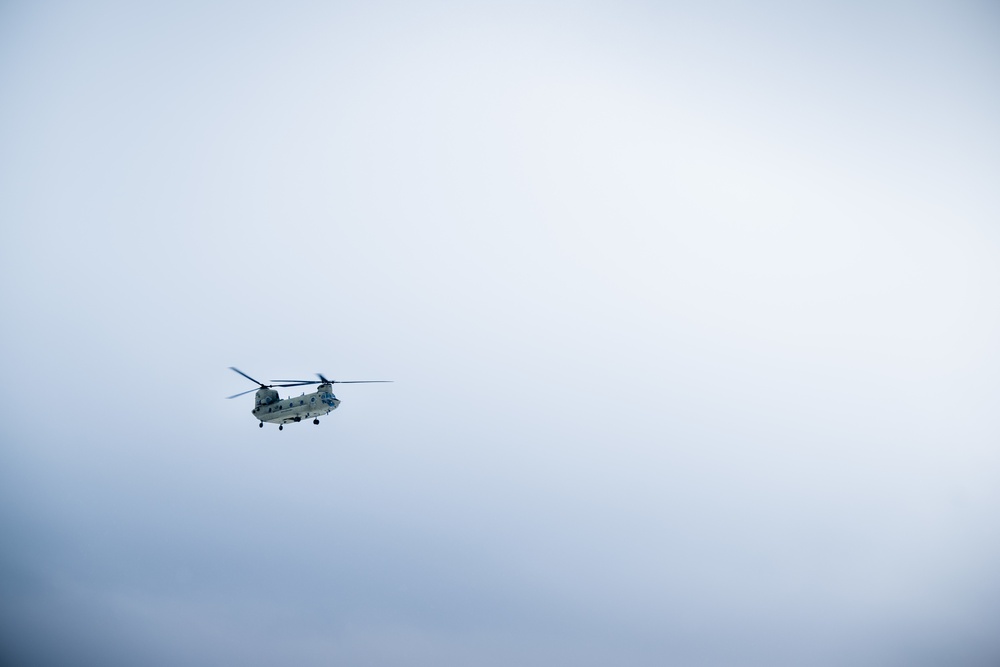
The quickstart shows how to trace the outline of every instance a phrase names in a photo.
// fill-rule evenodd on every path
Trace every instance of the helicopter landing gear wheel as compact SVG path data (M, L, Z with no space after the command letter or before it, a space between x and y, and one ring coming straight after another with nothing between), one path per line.
M264 425L262 421L259 424L259 428L263 428Z
M313 423L314 425L318 425L320 423L318 419L319 418L315 419L314 418Z
M279 425L279 430L283 430L283 425Z

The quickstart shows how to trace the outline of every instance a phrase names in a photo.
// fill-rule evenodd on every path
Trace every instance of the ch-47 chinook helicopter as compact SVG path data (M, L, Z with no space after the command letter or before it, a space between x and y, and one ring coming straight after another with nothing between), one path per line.
M340 402L332 392L332 385L338 383L384 383L392 381L339 381L329 380L321 374L317 374L319 381L299 380L271 380L276 384L266 385L251 377L234 367L229 368L235 372L259 385L259 389L245 391L226 398L231 399L256 391L255 407L251 413L259 420L259 427L263 428L264 422L279 423L279 430L283 430L283 424L300 422L304 418L313 417L313 424L319 425L318 416L328 414L339 406ZM280 399L278 393L271 387L293 387L318 384L315 392L295 397Z

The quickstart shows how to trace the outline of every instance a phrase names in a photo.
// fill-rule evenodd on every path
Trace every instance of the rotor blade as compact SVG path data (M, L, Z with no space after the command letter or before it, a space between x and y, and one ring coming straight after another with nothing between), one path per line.
M338 383L342 384L351 383L391 383L394 381L328 381L331 383Z
M317 373L316 375L321 379L323 383L337 384L356 383L387 383L393 381L341 381L331 380L327 379L323 374Z
M257 380L249 376L235 367L229 367L230 369L264 388L265 385Z
M232 399L252 392L259 391L257 390L251 389L231 396L228 396L227 399Z
M278 383L291 383L293 384L273 385L282 387L303 385L310 384L321 384L325 383L334 384L359 383L391 383L394 381L339 381L327 379L318 373L317 375L322 378L322 381L279 379L270 380L271 382Z
M270 386L279 387L291 387L304 386L314 384L320 384L319 382L311 381L309 382L299 382L287 384L276 384Z

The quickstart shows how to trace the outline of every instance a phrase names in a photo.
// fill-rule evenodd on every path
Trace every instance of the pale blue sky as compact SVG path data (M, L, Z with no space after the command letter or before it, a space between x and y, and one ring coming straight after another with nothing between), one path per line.
M0 6L0 371L4 412L0 436L0 656L18 664L185 665L993 665L1000 657L1000 490L1000 228L1000 12L989 3L180 3L6 3ZM250 397L223 399L251 386L227 366L264 378L395 379L395 384L343 386L340 409L319 425L257 429Z

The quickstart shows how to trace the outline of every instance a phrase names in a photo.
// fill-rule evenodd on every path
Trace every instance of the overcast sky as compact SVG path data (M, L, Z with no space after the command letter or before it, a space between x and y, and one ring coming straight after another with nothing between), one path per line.
M1000 11L992 2L623 2L114 3L2 2L0 18L0 662L23 665L683 666L984 666L1000 661ZM339 386L340 408L319 424L257 427L252 396L224 399L253 385L226 368L234 364L255 378L389 379L395 384Z

